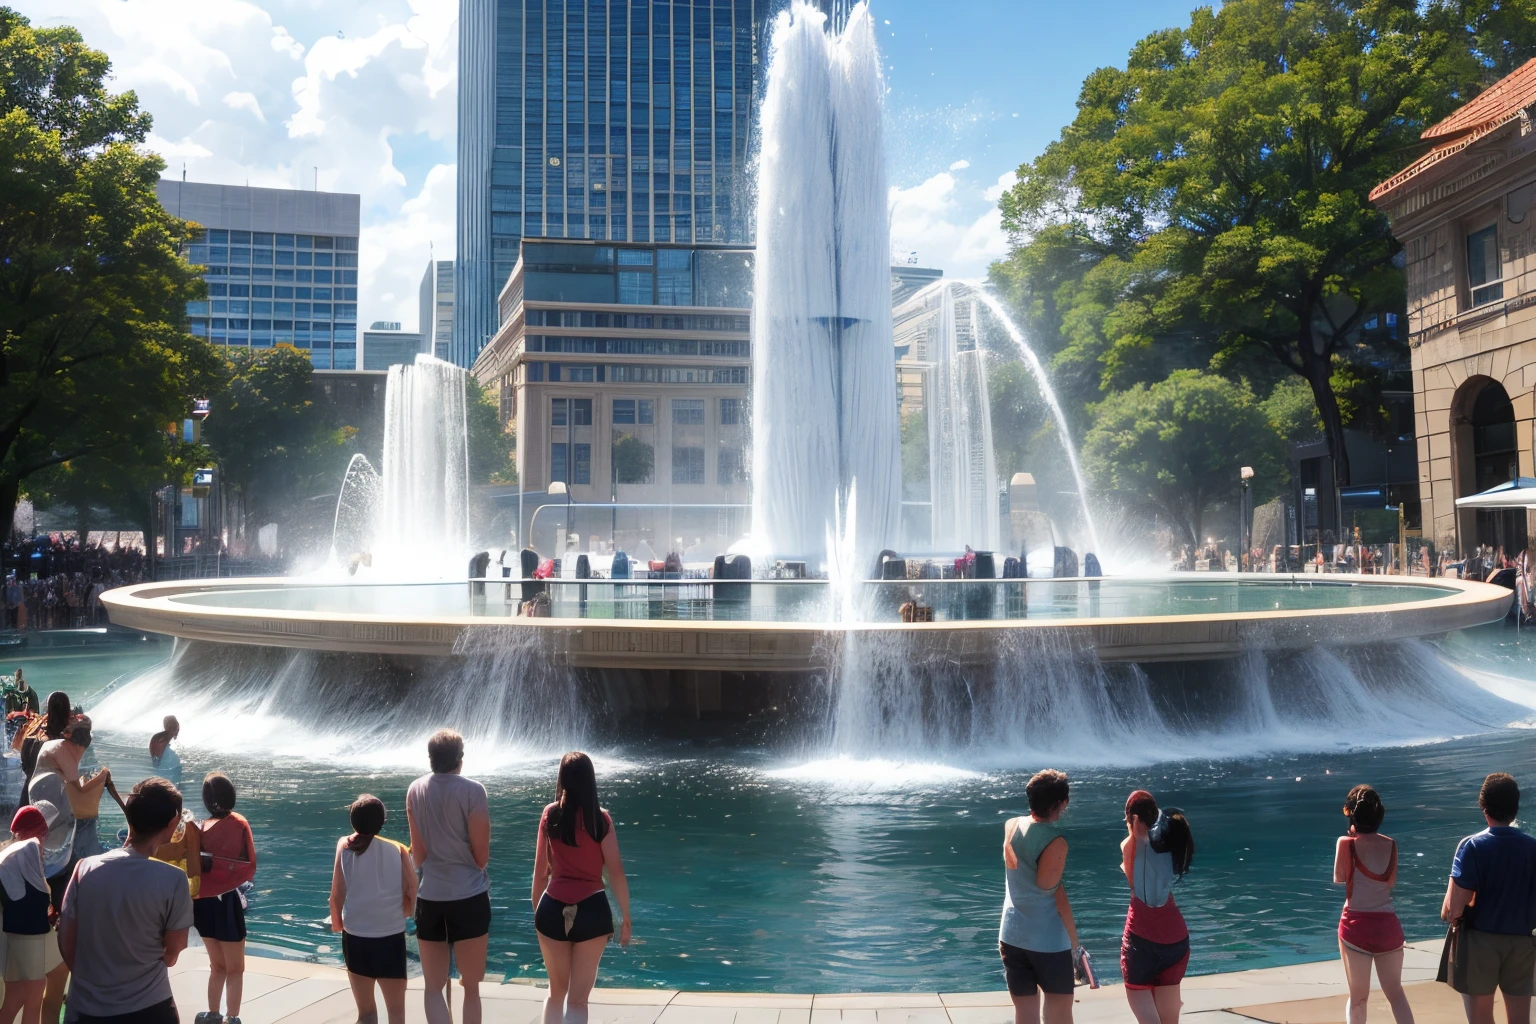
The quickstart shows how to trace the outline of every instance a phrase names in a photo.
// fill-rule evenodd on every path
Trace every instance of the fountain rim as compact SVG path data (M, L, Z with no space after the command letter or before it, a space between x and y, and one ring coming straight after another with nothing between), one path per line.
M1205 581L1184 573L1104 578L1109 581L1147 583L1186 582L1420 587L1435 596L1386 605L1137 616L921 622L776 622L757 620L671 620L493 617L469 615L412 616L393 613L350 613L187 605L173 601L184 594L252 589L346 587L349 583L279 577L248 577L143 583L107 591L101 597L113 624L190 640L325 651L445 657L459 652L462 637L501 631L519 632L544 639L551 659L573 667L697 669L736 671L813 671L826 665L828 650L849 636L919 636L961 659L983 662L1013 653L1010 642L1095 654L1103 661L1186 661L1236 657L1250 650L1290 650L1322 643L1340 644L1381 642L1431 636L1501 620L1507 611L1512 592L1486 583L1440 578L1381 576L1324 579L1312 574L1265 574L1258 580L1236 574ZM1078 585L1095 581L1076 578L1030 582Z

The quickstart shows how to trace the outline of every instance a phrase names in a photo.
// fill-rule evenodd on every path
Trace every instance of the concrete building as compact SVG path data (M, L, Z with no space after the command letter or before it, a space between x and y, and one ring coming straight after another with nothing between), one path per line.
M1371 199L1391 217L1393 231L1406 250L1409 332L1417 423L1418 473L1425 530L1443 550L1465 550L1476 544L1502 545L1511 551L1525 544L1530 534L1526 513L1456 511L1455 500L1520 476L1536 475L1533 459L1533 390L1536 386L1536 221L1531 209L1536 186L1536 141L1530 111L1536 104L1536 63L1534 59L1425 132L1431 150L1372 192Z
M364 332L362 347L362 369L372 371L387 371L391 365L414 363L417 354L423 350L422 336L418 333L401 331L399 323L394 323L391 329L371 329Z
M752 252L749 248L530 239L522 242L521 257L500 297L501 328L475 361L473 374L500 399L501 420L515 425L520 493L542 499L552 481L566 484L573 504L604 506L598 519L571 525L572 532L614 536L633 553L642 539L659 557L681 537L685 546L735 541L745 530L750 498L746 477L747 410ZM613 503L695 506L662 510L611 509ZM541 519L531 539L549 546L543 523L554 528L554 519ZM531 503L524 511L524 526L531 522Z
M454 261L429 259L420 287L418 323L418 333L422 340L421 352L429 352L439 359L448 360L450 355L454 316Z
M187 304L192 332L220 345L262 347L288 343L308 352L316 369L357 369L357 291L360 197L356 194L245 187L162 179L156 187L161 204L172 214L194 222L202 229L187 250L190 261L203 267L209 298Z
M559 238L687 244L748 241L751 202L748 177L754 86L760 73L763 29L772 0L726 0L688 5L646 0L590 0L585 7L548 0L461 0L459 19L457 235L453 361L469 367L498 328L497 299L517 260L521 238Z

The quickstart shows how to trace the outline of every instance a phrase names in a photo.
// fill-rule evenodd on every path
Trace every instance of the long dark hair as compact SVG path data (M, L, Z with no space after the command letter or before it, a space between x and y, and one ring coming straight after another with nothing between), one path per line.
M49 739L59 739L64 737L72 717L72 707L68 695L62 691L54 691L48 695L46 703L46 718L43 729Z
M601 812L593 764L589 756L582 752L572 751L563 756L559 769L555 793L555 807L547 817L547 830L551 839L558 838L568 846L577 846L577 827L582 828L594 841L601 842L608 832L608 825Z
M202 797L204 805L213 819L221 819L229 815L235 807L237 796L233 783L224 773L216 771L207 774L202 785Z
M1384 806L1377 791L1369 785L1361 784L1352 788L1347 795L1343 810L1350 821L1351 827L1350 831L1355 834L1367 834L1376 833L1379 829L1385 814Z
M366 793L361 795L349 806L349 821L356 834L347 840L346 848L356 855L361 855L368 849L372 841L382 829L387 817L385 805L378 797Z
M1154 797L1143 789L1132 793L1126 804L1126 817L1134 817L1149 828L1149 845L1156 852L1171 854L1175 874L1181 876L1189 870L1195 851L1190 825L1184 813L1178 808L1159 809Z

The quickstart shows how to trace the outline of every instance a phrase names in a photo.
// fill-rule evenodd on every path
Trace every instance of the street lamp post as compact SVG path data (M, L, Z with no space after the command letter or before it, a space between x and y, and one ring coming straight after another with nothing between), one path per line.
M1248 557L1251 546L1250 528L1248 511L1250 483L1254 476L1254 469L1249 466L1242 466L1240 470L1241 489L1239 513L1240 517L1239 530L1240 541L1242 548L1239 557L1239 572L1242 571L1243 559Z

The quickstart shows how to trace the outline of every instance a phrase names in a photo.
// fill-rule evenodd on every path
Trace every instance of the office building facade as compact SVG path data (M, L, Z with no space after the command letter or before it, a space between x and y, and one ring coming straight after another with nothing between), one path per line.
M453 361L469 367L498 328L497 297L514 269L523 237L675 244L749 242L750 236L749 150L763 30L771 0L460 0L457 237Z
M401 331L398 324L392 324L390 329L369 329L363 333L361 369L372 371L387 371L391 365L414 363L417 354L423 351L423 340L419 333Z
M287 343L307 352L317 369L358 369L357 293L360 196L353 194L233 186L162 179L156 188L162 206L172 214L196 223L200 229L188 249L189 261L203 267L209 297L187 304L192 332L219 345L262 348Z
M421 281L419 299L418 332L422 340L422 351L444 360L449 360L454 318L454 261L430 259Z
M635 540L637 532L661 552L679 537L735 540L745 528L750 495L746 479L752 254L750 248L528 240L500 301L501 327L474 365L475 377L499 399L503 423L516 423L518 477L524 492L545 492L555 480L567 485L572 502L694 506L662 513L615 512L612 529Z

